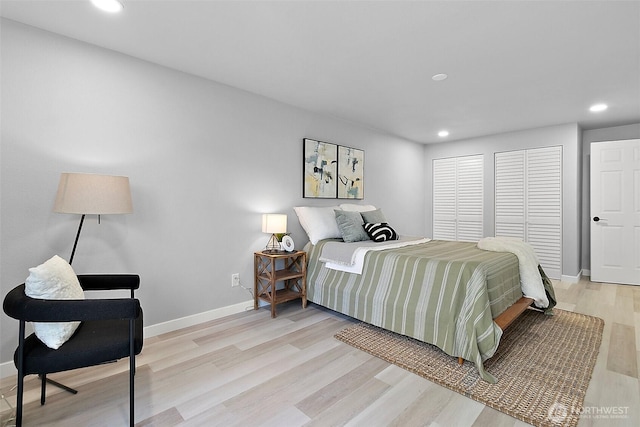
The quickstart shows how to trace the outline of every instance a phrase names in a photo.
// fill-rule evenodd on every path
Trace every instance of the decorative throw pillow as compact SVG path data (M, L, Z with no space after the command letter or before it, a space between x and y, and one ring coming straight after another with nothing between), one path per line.
M328 207L293 207L301 225L306 232L309 238L311 243L315 245L319 240L331 238L340 238L342 237L335 218L334 209L338 209L338 206L332 206Z
M393 240L397 240L398 236L394 229L390 227L387 223L365 223L364 228L371 240L377 242L381 242Z
M25 281L25 294L31 298L56 300L67 299L84 299L84 294L77 277L71 266L59 256L55 255L44 263L38 266L29 269L30 275ZM33 322L34 330L37 337L50 348L57 349L73 335L80 322Z
M360 212L363 218L365 224L366 223L387 223L387 221L381 209L376 209L376 210Z
M336 222L341 233L343 240L348 243L351 242L355 242L369 240L369 237L363 227L363 219L359 212L353 211L334 210Z

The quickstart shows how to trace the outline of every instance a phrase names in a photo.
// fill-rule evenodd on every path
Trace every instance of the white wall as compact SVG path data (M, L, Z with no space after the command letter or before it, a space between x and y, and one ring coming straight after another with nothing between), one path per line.
M94 216L86 220L73 264L77 273L140 273L142 282L138 295L145 310L145 325L152 325L248 301L251 297L245 290L230 287L230 274L239 271L243 285L252 287L253 252L263 248L269 237L260 231L261 212L280 212L289 214L289 231L300 248L307 240L291 207L301 205L333 205L337 201L302 199L302 138L309 137L365 150L365 201L381 207L390 221L401 234L424 235L424 205L423 146L286 105L259 96L16 23L2 19L1 32L1 104L0 289L2 295L25 280L29 269L56 254L69 257L79 220L78 216L51 213L60 172L90 172L130 176L134 206L132 215L104 216L99 226ZM9 362L17 342L17 321L0 314L0 362Z
M432 159L480 154L484 154L484 236L493 236L495 229L495 197L494 193L495 179L494 153L499 152L553 146L563 146L563 223L563 243L562 274L571 278L576 277L580 274L580 266L581 228L579 222L581 215L581 156L580 133L577 124L567 124L476 138L455 142L446 142L425 146L425 198L427 205L425 216L425 229L428 237L432 232L432 212L430 207L432 198Z
M581 222L582 244L581 256L582 268L590 273L590 229L591 225L590 198L590 143L595 142L610 141L632 139L636 139L640 138L640 123L627 125L589 130L582 131L582 165L583 170L582 183L582 218Z

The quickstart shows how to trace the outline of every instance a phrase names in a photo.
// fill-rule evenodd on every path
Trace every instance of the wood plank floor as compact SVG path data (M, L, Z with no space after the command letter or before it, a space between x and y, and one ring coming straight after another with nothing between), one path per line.
M137 360L136 395L136 419L139 426L444 426L521 426L526 424L355 349L334 339L334 333L352 323L350 319L312 304L305 310L295 301L279 306L277 319L271 319L268 309L252 310L146 340L143 352ZM640 287L595 283L584 280L576 284L555 282L558 308L598 316L605 320L603 342L585 403L590 413L581 417L580 426L640 426L640 383L638 377L640 354ZM49 386L46 406L39 406L39 381L30 375L25 383L25 426L122 426L128 423L128 361L57 374L51 377L80 390L75 396ZM1 379L0 391L15 405L14 377ZM0 426L7 426L9 413L6 403L0 402ZM612 410L618 414L615 419L608 415Z

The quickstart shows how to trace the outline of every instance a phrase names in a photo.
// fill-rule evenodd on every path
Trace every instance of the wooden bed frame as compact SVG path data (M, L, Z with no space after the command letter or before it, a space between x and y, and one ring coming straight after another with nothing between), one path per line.
M523 296L517 301L497 317L493 320L503 331L525 311L534 301L532 298L528 298ZM458 357L458 362L461 366L464 363L464 359L462 357Z

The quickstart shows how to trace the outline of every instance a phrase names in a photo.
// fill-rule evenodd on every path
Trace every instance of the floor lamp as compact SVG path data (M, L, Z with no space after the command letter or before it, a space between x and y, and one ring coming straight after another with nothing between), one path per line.
M53 212L61 213L80 214L81 218L71 254L68 264L72 263L85 217L88 213L98 215L98 222L102 214L124 214L132 212L132 203L128 177L78 173L62 173L60 179Z
M99 223L100 215L107 214L123 214L132 212L132 202L128 177L78 173L62 173L60 179L53 211L59 213L81 214L81 218L68 264L72 264L85 216L89 214L97 214ZM76 395L76 390L50 379L46 378L47 382Z

